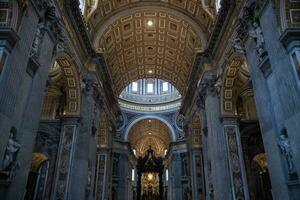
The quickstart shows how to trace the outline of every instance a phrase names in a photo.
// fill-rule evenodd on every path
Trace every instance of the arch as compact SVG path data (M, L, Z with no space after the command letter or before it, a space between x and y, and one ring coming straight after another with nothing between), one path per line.
M75 62L72 58L67 52L64 52L59 55L55 57L53 63L56 61L59 65L61 67L62 71L63 74L66 79L66 98L67 106L66 106L64 115L76 116L80 116L81 98L80 83L80 79L78 71L76 66L77 66Z
M221 108L221 113L223 116L230 115L237 115L237 105L236 105L239 94L236 87L238 78L239 77L243 76L243 78L248 78L250 77L249 73L245 68L246 61L244 57L243 58L240 54L234 53L229 57L229 58L227 62L225 62L224 66L223 81L220 100L222 101L220 102Z
M48 158L45 154L39 153L33 153L31 166L31 170L29 171L35 172L37 173L40 167L44 162L48 160Z
M127 123L129 124L126 128L124 136L124 139L127 143L128 141L128 139L129 133L131 129L134 125L142 120L147 119L156 119L164 123L169 129L171 133L172 142L175 142L176 140L176 133L174 129L170 123L165 119L159 116L153 115L143 115L145 116L140 116L129 122Z
M265 153L262 153L255 155L251 162L252 167L256 166L255 165L255 163L256 163L262 173L264 173L268 171L268 166L267 157Z

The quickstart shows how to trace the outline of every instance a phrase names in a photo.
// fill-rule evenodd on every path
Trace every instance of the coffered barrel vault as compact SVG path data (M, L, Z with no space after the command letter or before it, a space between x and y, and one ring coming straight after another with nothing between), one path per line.
M144 7L154 6L159 7L163 7L172 10L173 12L176 11L183 13L189 17L199 25L203 27L206 30L211 29L216 15L215 0L201 0L203 1L195 0L100 0L87 0L86 3L85 14L91 29L99 29L99 25L101 27L105 20L107 20L113 16L116 15L125 10L129 10Z
M97 43L97 50L104 52L108 66L113 82L113 88L118 96L127 84L135 80L145 78L159 78L170 82L183 94L185 93L187 82L196 51L201 51L204 47L201 39L190 23L177 16L170 13L154 11L137 12L134 12L118 19L108 26Z

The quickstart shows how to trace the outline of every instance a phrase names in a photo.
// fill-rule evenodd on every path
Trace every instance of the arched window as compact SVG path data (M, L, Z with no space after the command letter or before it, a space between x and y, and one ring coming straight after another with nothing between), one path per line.
M139 91L138 86L139 84L137 82L133 82L132 85L132 92L138 92Z
M164 92L168 92L169 90L169 83L167 82L163 82L162 87L162 91Z
M147 79L146 81L145 79L146 85L146 94L150 94L151 95L155 93L155 85L156 81L153 79Z

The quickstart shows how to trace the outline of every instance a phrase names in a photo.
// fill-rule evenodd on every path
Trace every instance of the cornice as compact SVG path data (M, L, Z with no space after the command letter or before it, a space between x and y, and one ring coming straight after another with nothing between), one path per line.
M83 17L79 7L79 1L77 0L66 0L65 3L69 16L72 22L74 27L81 39L82 44L85 48L87 54L92 58L96 57L96 53L92 45L92 43L86 28L86 24Z
M217 49L218 45L218 41L221 39L223 34L225 33L227 25L229 21L230 14L232 13L234 9L236 4L234 0L222 0L221 4L221 8L215 25L211 36L209 40L208 47L205 51L206 54L210 55L210 56L214 54L214 53Z

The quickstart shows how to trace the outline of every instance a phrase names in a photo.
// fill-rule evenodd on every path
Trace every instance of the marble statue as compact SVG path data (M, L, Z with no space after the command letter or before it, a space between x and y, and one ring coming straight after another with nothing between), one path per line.
M262 29L261 28L257 22L254 22L252 25L252 30L249 30L249 36L255 39L256 45L256 50L259 57L261 59L263 58L266 52L264 47L265 43L265 42Z
M9 138L5 152L4 157L1 168L0 173L11 179L14 175L18 165L17 164L15 161L16 161L16 157L21 146L16 139L16 129L12 127Z
M36 30L34 39L32 45L30 53L31 58L32 57L38 57L40 49L40 45L42 40L43 35L44 23L42 22L40 23L39 23Z
M287 130L284 128L281 132L280 137L278 142L278 146L283 154L284 154L286 161L288 169L288 171L289 175L293 175L296 174L296 169L293 160L292 151L289 139L288 140Z
M219 68L217 75L216 81L214 85L217 95L218 97L221 93L223 82L223 75L224 71L223 73L223 68Z

